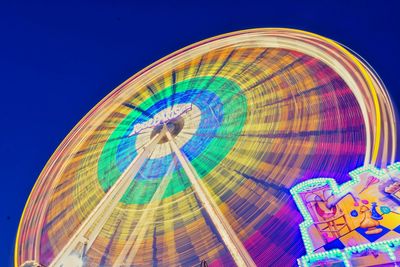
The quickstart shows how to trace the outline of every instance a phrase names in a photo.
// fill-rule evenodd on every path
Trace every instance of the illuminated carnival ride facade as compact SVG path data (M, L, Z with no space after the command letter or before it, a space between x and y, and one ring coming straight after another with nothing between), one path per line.
M397 143L396 116L389 96L382 82L370 66L358 55L332 40L310 33L291 29L267 28L235 32L208 39L182 49L158 61L134 75L110 93L82 119L59 146L41 173L26 204L16 238L15 253L15 266L73 267L78 266L287 266L368 266L400 262L399 244L400 230L400 165L395 162Z

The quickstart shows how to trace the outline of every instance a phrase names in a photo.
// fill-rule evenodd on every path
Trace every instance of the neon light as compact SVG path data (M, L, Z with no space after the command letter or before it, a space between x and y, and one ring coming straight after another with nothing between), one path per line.
M364 174L371 174L384 181L390 179L388 172L400 171L400 163L397 162L387 167L387 171L378 169L371 165L365 166L357 169L349 173L351 180L339 186L334 179L328 178L318 178L305 181L293 187L290 191L300 212L305 220L299 225L306 252L306 255L298 259L299 266L310 266L317 261L333 259L340 260L344 263L345 266L351 266L350 260L354 252L355 253L360 253L369 249L386 253L392 261L396 261L395 251L400 245L400 238L396 238L378 242L373 242L345 248L343 250L335 249L328 251L318 253L313 251L317 249L313 244L312 239L308 231L308 230L314 223L314 222L303 201L301 198L300 194L312 188L320 187L328 185L334 195L342 196L351 191L351 188L361 181L360 177Z

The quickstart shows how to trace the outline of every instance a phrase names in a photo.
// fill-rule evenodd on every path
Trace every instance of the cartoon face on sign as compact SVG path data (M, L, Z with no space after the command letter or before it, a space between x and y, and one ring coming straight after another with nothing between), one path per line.
M337 184L335 180L328 178L319 178L306 181L295 186L291 191L297 205L305 220L300 226L306 249L308 254L299 260L299 264L303 266L316 266L322 263L329 265L341 262L348 266L364 266L372 264L386 264L400 259L400 200L399 196L400 188L400 164L396 163L385 170L379 170L373 167L363 167L350 173L352 180L341 185Z

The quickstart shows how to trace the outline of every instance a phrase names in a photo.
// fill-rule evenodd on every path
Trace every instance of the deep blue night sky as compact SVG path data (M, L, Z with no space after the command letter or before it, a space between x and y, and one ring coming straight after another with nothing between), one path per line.
M13 262L13 248L19 219L31 188L44 165L58 145L78 121L99 101L114 88L132 75L156 60L182 47L209 37L236 30L259 27L292 27L318 33L347 45L366 59L375 69L384 81L394 100L399 107L400 84L399 73L400 10L393 1L258 1L188 1L165 1L160 4L149 0L147 4L131 1L80 1L76 3L69 1L27 2L2 0L0 4L0 58L1 100L0 111L1 117L0 160L1 164L0 225L0 266L11 266Z

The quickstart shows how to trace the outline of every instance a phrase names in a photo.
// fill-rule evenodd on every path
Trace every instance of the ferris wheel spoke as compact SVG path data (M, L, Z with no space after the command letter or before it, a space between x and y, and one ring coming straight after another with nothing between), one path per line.
M143 212L133 231L131 233L126 241L124 246L114 263L113 266L128 266L132 264L133 260L137 253L147 232L149 227L153 221L156 210L159 205L166 190L168 185L172 178L172 173L176 165L176 161L173 159L169 167L167 172L162 179L157 189L153 195L145 210Z
M187 175L199 200L209 215L210 218L222 239L226 247L237 265L238 266L256 266L256 265L246 249L220 210L210 194L205 188L196 171L186 157L178 147L169 131L166 131L165 133L169 141L174 152Z
M170 100L171 100L171 106L173 107L175 103L176 87L176 71L174 70L172 70L171 81L172 79L172 96Z
M127 107L132 109L133 110L137 111L141 114L143 114L148 118L152 117L150 116L152 115L145 110L141 109L141 108L134 105L128 102L124 102L123 105Z
M269 74L268 76L263 79L261 79L255 83L250 86L250 87L242 89L245 91L248 91L264 83L285 72L295 67L295 65L301 62L304 58L304 56L302 56L297 58L290 63L273 73Z
M150 155L163 135L162 132L152 138L146 147L142 150L125 170L119 178L100 201L79 227L73 234L67 243L55 257L49 265L51 267L68 266L68 257L76 248L80 243L87 250L89 250L104 225L111 215L119 201L127 190L132 180L132 177L135 177L138 172Z

